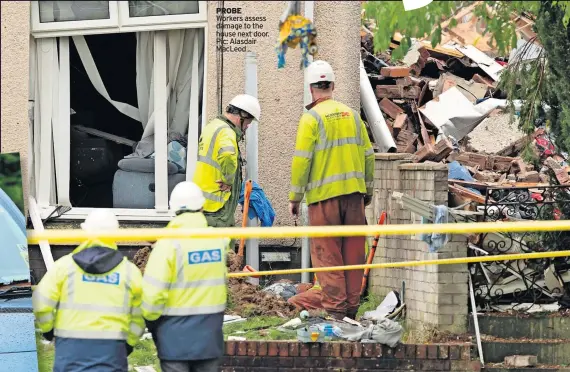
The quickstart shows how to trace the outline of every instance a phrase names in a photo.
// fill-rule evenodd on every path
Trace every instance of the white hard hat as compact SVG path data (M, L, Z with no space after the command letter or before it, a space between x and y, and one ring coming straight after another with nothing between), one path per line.
M245 94L241 94L234 97L229 103L229 104L246 112L252 116L259 122L261 110L260 105L258 99L250 95Z
M109 209L95 209L88 215L85 221L81 225L82 230L90 231L114 230L119 228L119 223L114 213Z
M318 60L311 63L307 68L307 76L309 84L314 84L320 82L335 82L335 77L334 72L330 64L322 60Z
M177 184L174 188L171 194L169 203L170 209L175 211L184 210L198 211L203 207L205 200L202 190L195 183L188 181L184 181Z

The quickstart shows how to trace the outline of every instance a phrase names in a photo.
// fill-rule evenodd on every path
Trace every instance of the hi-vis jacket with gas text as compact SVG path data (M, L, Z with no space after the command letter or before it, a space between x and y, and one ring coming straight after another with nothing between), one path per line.
M144 333L145 325L140 308L142 297L142 275L138 268L119 252L116 245L91 240L81 245L70 254L59 259L45 275L33 292L33 307L37 324L42 333L49 333L53 328L56 339L56 352L55 371L65 371L77 368L98 368L102 371L114 371L113 363L126 363L126 342L133 347ZM108 365L108 369L103 368L103 364Z
M197 163L193 181L202 189L206 202L204 205L204 211L209 212L215 212L221 209L230 197L231 192L239 192L239 190L220 191L220 186L215 182L220 180L228 185L232 185L238 169L239 161L239 148L237 142L238 138L232 124L221 118L216 118L206 125L200 137Z
M342 103L329 99L317 104L302 116L299 124L296 142L296 148L292 163L291 190L289 196L290 201L301 202L305 193L307 205L339 196L355 193L361 193L371 196L373 192L374 168L374 152L364 123L357 112Z
M204 239L188 239L172 240L164 239L157 242L150 255L146 266L143 281L143 315L147 320L158 350L158 357L163 360L178 361L208 359L221 357L223 353L223 316L226 306L227 287L226 278L227 273L226 256L229 242L228 238ZM202 228L207 227L206 219L202 213L187 212L177 216L169 224L167 228Z

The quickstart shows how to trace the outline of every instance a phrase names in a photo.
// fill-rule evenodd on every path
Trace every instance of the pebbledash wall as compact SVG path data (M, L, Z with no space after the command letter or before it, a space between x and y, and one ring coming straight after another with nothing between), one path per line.
M220 371L225 372L283 371L289 372L362 371L396 372L401 371L445 371L466 372L481 371L480 362L474 358L475 353L472 344L435 344L425 345L401 344L392 349L382 344L362 343L334 342L319 344L302 344L297 342L283 341L276 342L264 341L227 341L225 354Z
M418 331L433 329L454 332L466 332L468 323L468 272L467 263L458 265L436 265L402 268L372 270L369 282L371 292L382 297L392 290L396 290L402 293L402 283L405 283L404 300L406 307L407 328ZM394 191L400 192L433 205L448 205L448 168L445 164L425 163L413 163L411 154L376 154L375 173L375 196L373 202L366 210L368 224L376 224L382 211L387 211L389 224L400 224L421 223L421 217L401 207L391 196ZM463 257L467 255L467 239L461 235L451 235L449 243L435 253L429 253L427 244L419 239L419 236L403 235L380 238L373 262L382 263ZM416 332L418 338L426 332Z

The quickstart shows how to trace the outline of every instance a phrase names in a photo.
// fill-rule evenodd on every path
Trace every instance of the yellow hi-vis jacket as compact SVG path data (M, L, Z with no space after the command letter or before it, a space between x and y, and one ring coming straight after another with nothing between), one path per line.
M221 209L228 200L232 192L236 192L236 190L221 191L219 185L215 182L221 180L224 184L232 185L239 165L239 148L237 143L239 130L228 121L223 118L216 118L206 125L200 137L196 169L194 175L193 180L202 190L206 201L203 208L205 212L215 212Z
M71 253L56 261L53 267L44 276L33 292L33 307L38 327L44 334L54 329L54 336L63 338L82 339L126 340L130 346L135 346L144 332L145 324L140 308L142 298L142 274L138 268L119 253L116 245L95 241L90 241L82 244ZM109 271L98 274L90 274L79 266L86 262L90 266L101 254L96 252L89 256L94 247L111 249L118 256ZM99 267L105 267L104 263Z
M305 194L307 204L311 204L339 196L355 193L360 193L372 196L373 192L374 168L374 152L364 123L357 112L342 103L329 99L317 104L302 116L299 124L296 142L296 147L292 163L291 188L289 196L289 201L300 202Z
M226 255L229 242L228 238L205 239L197 238L174 240L162 239L157 242L150 255L146 266L143 281L143 301L142 310L144 318L153 321L162 316L187 316L220 313L225 312L227 295L226 282L227 269L226 264ZM206 219L202 213L184 213L174 218L166 228L200 228L207 227Z

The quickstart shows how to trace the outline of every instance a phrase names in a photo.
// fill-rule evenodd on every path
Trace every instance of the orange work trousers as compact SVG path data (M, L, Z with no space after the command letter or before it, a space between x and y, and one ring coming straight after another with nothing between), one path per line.
M310 309L315 308L322 308L334 317L355 316L360 303L360 291L364 270L352 270L348 271L318 272L317 277L323 293L319 296L315 293L301 295L291 298L289 302L300 308ZM365 264L365 237L359 236L357 237L331 237L311 238L311 256L312 266L316 268L323 267ZM308 210L310 225L315 226L338 225L366 225L363 194L356 193L337 197L309 205ZM320 303L306 303L310 296L311 300L320 301Z

